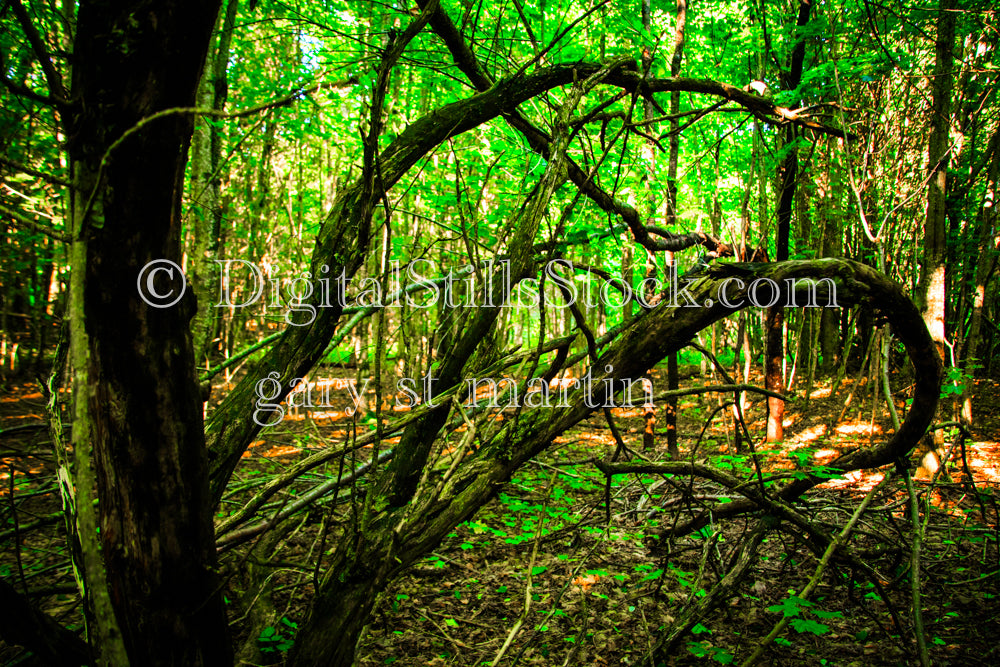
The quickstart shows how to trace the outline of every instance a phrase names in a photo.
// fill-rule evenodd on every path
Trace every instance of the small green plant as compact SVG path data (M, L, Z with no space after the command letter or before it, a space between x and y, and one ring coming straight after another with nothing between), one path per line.
M286 617L282 617L279 626L270 626L263 628L257 639L258 647L262 653L285 653L291 649L294 643L294 638L298 628L297 623L291 621Z
M687 648L690 653L697 657L702 658L708 657L721 664L731 664L734 660L734 655L725 649L720 647L713 646L704 641L688 642Z
M952 395L957 396L963 395L967 386L973 379L972 375L966 374L961 368L954 367L947 369L946 374L945 381L942 383L940 397L945 398ZM976 364L972 364L971 373L980 366Z
M774 613L782 613L785 618L789 618L789 625L799 633L809 633L822 636L830 631L829 626L806 616L811 616L823 620L842 617L842 612L828 612L818 608L815 604L794 595L791 595L779 604L768 607L768 611Z

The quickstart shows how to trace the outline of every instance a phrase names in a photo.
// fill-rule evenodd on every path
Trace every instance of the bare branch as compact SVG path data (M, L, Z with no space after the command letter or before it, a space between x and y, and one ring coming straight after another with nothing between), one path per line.
M40 34L28 15L20 0L11 0L10 4L38 60L47 82L52 99L59 105L66 105L68 100L61 76L54 66Z

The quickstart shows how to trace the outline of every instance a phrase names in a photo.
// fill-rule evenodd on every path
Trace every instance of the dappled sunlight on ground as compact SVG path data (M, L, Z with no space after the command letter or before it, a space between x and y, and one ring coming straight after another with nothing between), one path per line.
M809 395L809 399L818 399L829 398L833 388L828 386L815 389Z
M981 476L984 480L994 483L1000 483L1000 442L994 441L980 441L966 444L968 463L977 479Z
M841 435L863 435L870 436L870 435L882 433L882 427L877 424L866 423L858 421L846 422L835 427L835 431Z
M577 440L595 445L609 446L613 446L616 444L614 438L608 433L604 432L598 433L589 432L579 434Z
M866 474L860 470L855 470L847 473L839 478L829 480L818 487L824 489L831 489L868 491L875 487L884 477L883 473L877 472Z
M827 430L827 424L818 424L807 428L795 436L795 440L799 442L806 443L813 442L826 434Z

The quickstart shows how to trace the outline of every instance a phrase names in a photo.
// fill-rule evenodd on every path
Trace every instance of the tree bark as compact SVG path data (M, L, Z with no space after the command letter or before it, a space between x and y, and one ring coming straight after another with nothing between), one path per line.
M979 345L986 297L986 287L997 265L997 252L1000 248L1000 235L994 231L997 219L998 180L1000 182L1000 125L991 137L988 150L991 155L987 173L986 188L980 215L980 235L978 241L979 253L975 271L975 291L973 295L968 337L965 342L963 364L964 374L967 378L962 400L961 418L964 423L971 426L973 420L972 409L972 379L975 374L976 351Z
M669 146L667 185L667 229L672 231L677 219L677 178L679 154L679 123L676 116L680 111L680 92L676 91L671 94L669 112L671 116ZM685 42L685 32L687 13L687 0L677 0L677 10L674 35L674 48L670 63L670 73L672 77L678 77L680 73ZM672 458L679 458L677 423L678 398L672 395L666 402L664 409L668 452ZM668 390L676 390L679 386L678 353L675 352L668 356ZM671 252L667 256L668 270L676 270L676 263Z
M780 262L788 259L791 222L799 167L797 149L793 147L788 151L779 168L779 174L781 186L777 210L776 260ZM765 387L773 392L782 392L784 387L783 367L784 363L784 308L779 304L768 309L766 318ZM795 90L801 81L805 52L805 39L800 32L809 22L811 10L811 0L800 0L798 10L796 25L799 30L793 50L789 69L782 77L784 90ZM780 398L768 397L767 442L777 442L783 440L783 425L784 403ZM790 144L796 140L795 127L788 127L784 134L784 144Z
M207 118L199 118L196 122L191 149L191 181L190 188L192 204L191 216L194 220L191 281L197 301L197 311L192 324L196 365L209 353L209 346L215 327L217 310L214 306L212 277L215 266L213 261L218 255L221 221L220 174L222 136L219 128ZM219 34L218 47L209 54L199 86L197 99L199 108L223 111L228 96L227 67L239 0L228 0Z
M92 445L99 502L100 540L110 599L131 665L217 665L231 662L231 646L218 583L201 406L188 324L195 306L189 293L173 308L153 308L137 291L137 277L148 262L165 259L180 264L182 178L193 123L190 114L172 114L138 125L151 115L169 108L192 107L219 2L174 1L136 4L95 0L81 4L78 18L72 87L73 109L66 122L75 184L83 195L77 199L78 238L85 242L72 267L82 289L83 320L74 319L76 328L85 323L85 354L73 354L78 363L86 359L86 385L73 388L88 418L79 424ZM180 293L179 268L147 275L158 294Z
M947 195L947 172L950 156L949 139L953 85L955 14L955 0L940 0L934 76L932 95L931 133L928 144L928 158L929 172L927 192L927 205L924 229L923 262L921 267L920 292L925 321L935 342L940 356L945 360L946 253Z

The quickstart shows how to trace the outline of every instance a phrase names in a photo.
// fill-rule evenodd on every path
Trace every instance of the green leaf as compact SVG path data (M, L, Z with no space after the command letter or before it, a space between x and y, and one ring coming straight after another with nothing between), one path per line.
M829 632L830 628L826 625L810 619L805 619L795 618L790 621L790 625L798 632L803 633L807 632L812 634L821 635Z
M767 610L773 613L782 613L786 618L800 615L801 608L813 606L813 604L796 596L792 596L782 601L781 604L768 607Z
M448 626L453 627L458 627L458 623L455 619L451 618L449 618L445 620L445 624Z

